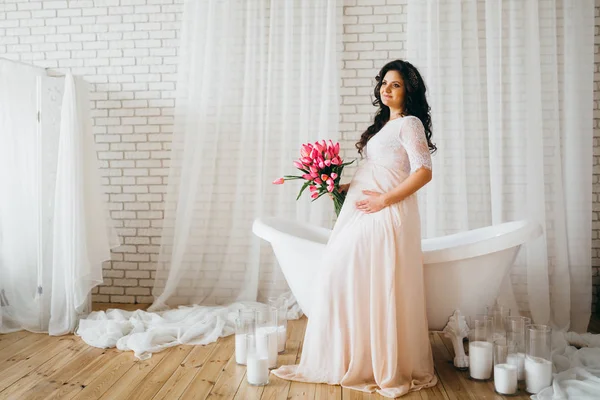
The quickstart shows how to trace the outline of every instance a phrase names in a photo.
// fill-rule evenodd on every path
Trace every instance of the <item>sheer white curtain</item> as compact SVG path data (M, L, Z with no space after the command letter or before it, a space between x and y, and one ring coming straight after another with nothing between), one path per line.
M408 0L408 59L421 70L428 85L434 135L439 151L434 158L434 178L422 197L423 233L429 237L528 217L536 219L546 231L540 239L525 245L511 273L511 284L505 284L509 305L513 292L517 301L512 307L531 312L535 323L550 323L556 328L585 332L591 311L591 293L592 139L594 2L590 0L572 1L566 0L515 1L511 0Z
M236 311L272 296L291 294L269 246L251 233L254 219L261 216L277 216L308 221L321 225L329 225L334 214L332 202L326 196L311 204L307 194L295 201L300 185L293 181L277 187L271 182L280 176L295 173L292 161L298 158L301 144L322 139L337 140L339 90L337 49L340 44L340 0L200 0L186 2L183 15L178 72L175 125L161 245L154 285L155 301L148 312L138 311L131 313L118 310L94 313L81 323L77 333L90 345L132 350L137 358L146 358L163 349L181 344L206 344L233 333ZM299 315L299 308L290 297L288 318Z
M72 332L77 326L79 313L92 311L86 308L92 288L103 283L102 263L110 259L110 249L120 246L119 239L110 219L101 185L99 168L90 112L89 86L84 80L69 74L64 79L64 92L60 117L60 134L57 146L56 178L49 180L49 185L54 185L54 200L52 218L53 229L47 235L51 235L52 247L52 257L43 268L51 270L51 292L46 297L50 299L51 309L49 323L49 333L54 334ZM41 202L49 203L49 199L42 197Z
M36 332L47 332L52 335L66 334L74 330L79 316L88 311L88 302L91 289L102 282L102 262L110 258L110 247L118 245L118 239L108 223L108 216L101 193L99 173L89 110L88 86L84 81L71 75L59 78L47 76L45 70L0 59L0 181L2 185L0 192L0 334L23 329Z
M203 0L187 2L184 10L176 108L176 120L162 240L154 290L156 299L151 311L182 304L223 305L238 301L258 301L287 291L287 285L274 260L271 249L251 233L252 222L256 217L276 215L326 225L332 220L333 210L331 201L325 197L311 204L306 192L299 201L295 200L300 186L293 181L276 187L271 182L282 175L294 173L293 160L299 157L300 144L321 139L338 140L338 51L341 7L336 0L259 0L250 2L239 0Z

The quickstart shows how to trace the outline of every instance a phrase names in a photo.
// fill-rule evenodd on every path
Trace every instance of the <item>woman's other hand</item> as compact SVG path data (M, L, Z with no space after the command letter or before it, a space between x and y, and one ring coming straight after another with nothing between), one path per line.
M338 192L343 193L347 193L347 192L349 189L350 184L349 183L347 184L340 184L338 190ZM330 192L329 196L332 200L333 198L333 196Z

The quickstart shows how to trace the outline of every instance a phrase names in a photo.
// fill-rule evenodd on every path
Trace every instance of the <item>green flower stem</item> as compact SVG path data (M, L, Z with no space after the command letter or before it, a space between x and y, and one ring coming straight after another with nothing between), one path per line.
M333 191L335 192L332 192L334 204L334 208L335 210L336 216L339 216L339 214L342 208L346 195L337 191Z

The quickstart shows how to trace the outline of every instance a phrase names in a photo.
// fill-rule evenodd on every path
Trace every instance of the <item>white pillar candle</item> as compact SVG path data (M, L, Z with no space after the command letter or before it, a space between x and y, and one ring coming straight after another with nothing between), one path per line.
M523 353L512 353L507 356L507 363L513 365L517 366L517 377L518 381L523 381L525 378L525 371L524 366L525 354Z
M278 346L278 336L277 327L265 327L256 329L257 351L259 357L266 357L268 360L268 368L275 368L277 364Z
M545 388L552 385L552 363L546 359L527 356L524 363L525 371L526 391L532 394L536 394Z
M482 341L476 341L469 344L469 366L470 376L475 379L485 380L490 379L493 365L493 343Z
M247 380L249 384L254 385L265 385L268 383L269 371L268 362L268 358L256 357L258 356L254 354L247 357Z
M501 394L512 394L516 393L517 389L517 366L510 364L498 364L494 366L494 385L497 392Z
M280 353L285 351L286 341L287 331L286 326L282 325L278 327L278 352Z
M246 365L247 350L247 346L246 342L247 338L246 334L235 334L235 348L236 364Z

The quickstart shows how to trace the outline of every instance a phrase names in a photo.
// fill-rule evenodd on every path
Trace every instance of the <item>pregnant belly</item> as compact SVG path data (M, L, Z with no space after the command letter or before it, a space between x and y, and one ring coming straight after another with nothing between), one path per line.
M394 189L402 183L406 178L407 174L400 170L393 169L382 165L371 163L366 163L357 169L357 170L351 181L348 197L356 198L365 196L362 193L363 190L369 190L384 193Z
M351 181L350 187L341 213L337 221L331 240L335 238L340 232L349 229L353 231L363 231L367 229L387 229L390 235L399 235L403 224L415 225L419 223L418 205L415 196L411 196L399 202L386 207L376 213L365 213L357 208L356 202L368 198L362 191L367 190L382 193L386 193L400 185L407 177L402 171L395 171L382 166L365 164L358 169Z

